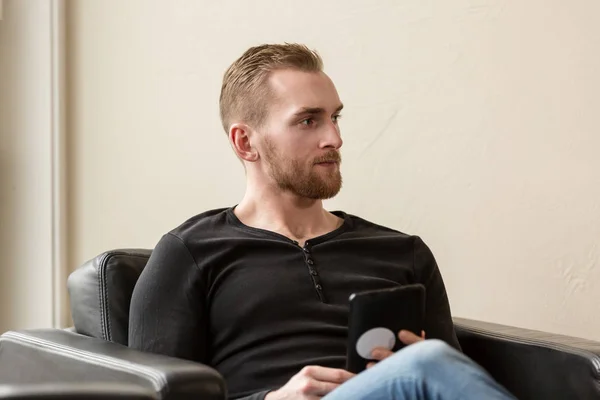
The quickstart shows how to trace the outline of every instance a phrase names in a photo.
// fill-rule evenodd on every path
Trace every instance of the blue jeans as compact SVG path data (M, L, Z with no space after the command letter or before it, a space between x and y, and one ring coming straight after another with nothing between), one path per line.
M500 385L486 372L466 356L439 340L426 340L406 347L341 385L331 393L325 396L322 400L463 400L497 400L516 399Z

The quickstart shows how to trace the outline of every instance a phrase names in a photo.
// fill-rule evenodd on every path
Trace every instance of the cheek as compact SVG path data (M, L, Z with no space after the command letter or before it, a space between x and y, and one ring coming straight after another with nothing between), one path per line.
M276 131L277 133L270 137L268 141L273 151L277 155L279 159L287 163L293 162L297 165L302 167L311 164L319 147L318 141L315 141L318 135L312 135L308 132L299 128L293 127L282 127Z
M304 151L299 148L295 148L297 149L292 150L289 156L289 160L291 161L299 167L307 167L312 165L312 161L314 157L312 156L310 152Z
M302 164L306 162L310 159L311 153L310 149L304 141L296 140L289 140L284 143L282 143L278 149L278 153L286 160L294 160Z

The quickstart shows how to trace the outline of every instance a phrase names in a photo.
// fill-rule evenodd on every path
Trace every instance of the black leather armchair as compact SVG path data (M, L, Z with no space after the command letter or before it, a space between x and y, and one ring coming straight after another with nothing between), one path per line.
M23 399L92 399L96 398L133 399L192 399L221 400L227 397L225 382L216 371L202 364L133 350L126 347L127 343L129 306L134 286L150 255L150 250L116 250L104 253L86 263L71 274L68 282L74 326L71 330L45 330L11 331L0 336L0 398ZM481 365L521 400L536 399L600 399L600 342L592 341L459 318L455 318L456 329L463 351Z

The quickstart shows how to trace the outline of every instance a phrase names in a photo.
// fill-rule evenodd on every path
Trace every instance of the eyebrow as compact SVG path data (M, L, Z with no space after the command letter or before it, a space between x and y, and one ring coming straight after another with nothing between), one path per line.
M313 115L320 114L325 112L325 109L320 107L303 107L295 113L294 112L294 116L299 116L308 114ZM343 109L344 105L342 104L338 106L334 113L338 113L339 112Z

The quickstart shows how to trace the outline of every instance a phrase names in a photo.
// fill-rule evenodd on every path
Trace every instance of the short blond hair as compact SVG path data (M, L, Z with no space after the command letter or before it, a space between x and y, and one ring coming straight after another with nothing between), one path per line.
M267 78L272 71L279 69L295 69L308 72L321 72L323 68L323 63L319 54L315 51L302 44L287 43L283 44L265 44L250 48L228 68L224 75L220 97L220 116L226 134L231 124L236 120L257 126L263 123L267 115L268 99L270 92L267 82Z

